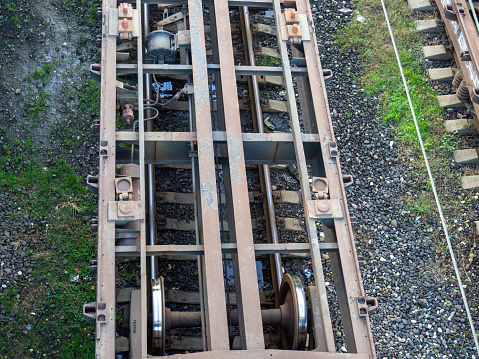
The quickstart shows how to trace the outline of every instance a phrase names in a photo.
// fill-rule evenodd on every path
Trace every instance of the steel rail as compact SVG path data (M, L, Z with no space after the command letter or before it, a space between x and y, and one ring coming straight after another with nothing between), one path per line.
M140 200L144 204L146 200L145 156L145 145L144 136L145 132L144 113L144 103L143 52L138 50L137 57L138 104L138 115L139 159L140 181ZM140 309L142 318L147 318L148 315L147 310L147 292L148 280L146 250L146 223L145 218L140 220L140 261L141 295L140 299L141 305ZM141 350L142 356L146 356L148 347L147 342L147 320L142 320L140 329L141 335ZM142 27L138 26L139 35L137 38L137 49L143 49ZM136 7L141 12L141 0L137 0Z
M266 208L271 238L271 242L275 244L279 243L278 236L278 231L276 223L276 215L275 211L271 185L271 178L269 165L259 165L261 179L266 197ZM249 12L247 7L240 7L239 9L244 37L243 41L246 42L247 52L246 54L248 66L255 66L255 57L249 17ZM260 95L258 81L256 75L251 75L250 80L253 98L252 105L253 115L256 119L256 125L259 133L264 133L263 115L260 100ZM283 270L281 261L281 257L278 252L273 255L273 263L272 267L278 291L281 285Z
M157 235L156 214L155 190L154 185L156 185L155 170L155 164L147 164L148 182L148 210L149 242L150 245L155 245ZM149 32L149 5L145 4L143 6L143 26L144 38ZM153 256L150 259L150 265L151 279L158 279L158 259ZM148 101L151 97L151 87L152 83L151 74L147 74L145 77L145 96ZM151 133L153 129L153 124L151 120L146 123L146 130ZM147 110L147 118L151 118L151 110Z

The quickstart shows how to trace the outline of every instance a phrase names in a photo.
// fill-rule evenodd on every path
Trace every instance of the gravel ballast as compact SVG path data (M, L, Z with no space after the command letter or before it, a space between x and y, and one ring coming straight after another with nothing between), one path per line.
M327 4L316 2L311 3L316 22L316 30L319 41L319 50L323 67L332 69L334 76L327 88L331 113L340 152L343 172L353 175L355 182L347 193L351 215L357 224L355 228L357 246L366 294L378 298L379 308L370 318L378 358L474 358L475 351L467 319L457 284L449 267L442 268L435 264L436 253L434 244L440 234L440 223L436 216L430 219L417 215L409 209L410 202L416 193L424 187L412 173L411 159L407 155L408 151L397 142L398 134L394 127L383 124L379 110L379 99L366 96L357 79L362 75L357 53L340 49L334 37L340 27L352 20L356 22L357 12L347 14L344 9L354 9L353 3L346 1L332 1Z

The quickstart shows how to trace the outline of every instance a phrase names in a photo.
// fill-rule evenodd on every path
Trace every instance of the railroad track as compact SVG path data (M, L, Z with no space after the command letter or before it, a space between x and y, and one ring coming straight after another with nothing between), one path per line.
M423 47L424 57L438 64L427 71L431 80L451 84L451 93L438 95L438 102L441 107L447 109L453 113L455 117L443 122L446 132L464 135L476 135L479 128L478 112L479 108L479 37L477 27L478 3L473 3L474 11L471 7L469 1L448 0L438 1L409 0L409 6L426 14L424 19L416 22L417 30L426 34L433 34L444 33L447 38L447 44L440 44ZM463 148L454 151L454 161L459 164L479 164L479 158L477 148ZM463 189L474 189L479 188L479 176L462 176L461 183Z
M324 85L333 73L321 67L311 11L307 0L234 0L217 2L140 0L121 3L105 0L99 13L102 21L102 64L92 65L92 73L101 81L100 158L99 177L88 177L88 186L99 194L99 213L91 228L98 231L98 259L91 262L91 270L97 273L97 301L84 305L84 317L96 324L96 357L113 359L117 353L133 359L176 354L181 357L374 358L375 354L368 313L377 307L377 300L364 294L344 188L352 183L352 177L342 174ZM299 260L311 280L305 283L302 268L294 270L287 262ZM123 278L123 268L133 269L135 280ZM326 274L334 284L334 296L326 288ZM337 331L344 332L344 341L338 342Z

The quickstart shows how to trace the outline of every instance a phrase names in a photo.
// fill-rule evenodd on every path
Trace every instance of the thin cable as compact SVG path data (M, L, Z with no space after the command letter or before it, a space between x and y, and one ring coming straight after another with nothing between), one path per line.
M479 344L474 325L467 299L463 286L459 270L449 235L441 204L437 192L433 176L430 167L428 159L422 139L409 91L399 55L386 8L384 0L381 0L381 2L389 31L394 49L401 75L410 108L414 122L420 145L435 199L443 229L454 268L458 283L472 333L477 352L479 353Z
M475 9L473 4L472 0L469 0L470 8L471 6L473 17L476 25L476 29L479 33L479 24Z

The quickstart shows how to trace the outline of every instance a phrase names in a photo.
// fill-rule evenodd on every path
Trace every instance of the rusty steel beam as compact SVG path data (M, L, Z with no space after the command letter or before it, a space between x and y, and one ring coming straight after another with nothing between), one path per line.
M268 241L272 243L278 243L278 231L276 223L276 215L273 200L270 169L268 165L258 166L260 177L261 190L265 193L266 199L263 203L263 209L266 215ZM252 117L256 120L254 124L255 130L260 133L265 133L264 128L260 94L258 82L258 78L256 75L248 76L248 83L251 100L251 105ZM242 28L243 43L248 51L245 52L245 63L250 66L255 66L255 58L254 47L251 28L249 17L249 11L247 7L240 7L239 11ZM273 287L278 292L281 285L283 271L280 254L277 253L270 256L272 275L274 279ZM281 77L277 77L282 85L283 81ZM259 24L255 26L258 28Z
M233 7L242 6L248 6L254 8L272 8L272 0L228 0L228 5ZM142 0L142 4L170 5L181 6L189 4L188 0ZM214 0L206 0L201 2L202 5L208 5L213 4ZM133 3L137 0L126 0L123 2Z
M144 73L163 75L184 75L191 74L193 69L192 65L166 64L144 64L143 69ZM237 76L249 76L253 75L260 76L283 76L283 72L280 67L264 66L246 66L233 66ZM125 75L137 73L137 65L133 64L117 64L116 66L118 74L123 74ZM291 74L294 76L307 76L307 69L302 67L295 67L291 69ZM207 70L208 74L220 74L220 65L216 64L207 64Z
M204 31L203 11L201 0L188 0L191 41L193 45L191 50L192 60L195 110L195 118L197 133L198 153L201 219L201 238L205 249L203 260L205 278L204 282L206 323L208 329L207 340L209 350L229 350L229 341L228 337L225 293L223 272L217 269L222 268L222 258L218 206L216 191L216 177L209 94Z
M371 357L366 354L342 353L334 353L310 351L304 351L302 352L286 350L273 350L269 349L267 350L243 350L221 351L214 353L218 356L215 358L228 359L266 359L264 358L273 359L299 359L297 358L306 359L371 359ZM179 354L171 356L171 358L178 359L211 359L213 354L206 352L197 352L199 353L187 354ZM149 359L159 359L164 357L149 357Z
M146 252L148 256L175 255L187 256L198 255L204 255L205 251L203 245L150 245L146 247ZM308 243L280 243L276 244L254 244L254 251L256 255L273 254L275 253L288 254L309 253L310 248ZM138 256L139 252L139 247L136 245L127 245L125 246L116 246L116 251L117 255L132 256ZM226 254L237 254L238 248L237 243L222 243L221 248L222 252ZM337 243L320 243L319 248L323 253L335 252L339 249Z
M306 158L303 144L294 88L293 86L291 69L286 40L283 39L283 30L281 26L277 26L278 40L284 76L291 125L295 150L296 162L300 179L306 226L311 247L311 256L314 273L315 286L318 293L319 303L322 319L322 330L324 338L325 350L331 352L335 351L333 332L329 309L327 299L322 263L320 254L316 223L308 214L309 212L307 204L311 199L311 193ZM282 14L279 0L273 1L276 24L281 24L283 14ZM304 46L309 41L302 41ZM305 32L310 29L302 29ZM314 33L312 38L315 38Z
M374 342L371 333L369 315L360 316L357 300L365 296L354 241L351 222L347 205L345 190L339 159L330 152L331 144L335 143L334 134L327 100L327 96L318 49L316 36L312 35L311 40L303 42L304 53L309 76L308 77L311 88L320 90L312 92L313 105L316 124L321 139L322 159L321 164L324 168L324 172L329 180L329 195L331 200L338 199L342 201L344 218L335 218L333 228L329 231L325 228L325 234L331 234L326 237L330 242L338 242L339 254L333 256L332 264L337 264L337 274L334 278L340 303L341 316L345 329L348 352L364 353L372 357L376 356ZM314 23L308 0L298 0L297 5L298 12L307 13L308 23ZM321 169L318 174L324 173ZM342 279L339 274L343 275Z
M234 259L238 275L235 279L235 286L238 294L237 299L239 315L239 322L243 349L264 349L263 329L259 296L251 220L246 173L246 167L243 148L241 124L235 74L231 29L228 3L224 1L215 1L214 6L214 19L209 19L215 22L218 53L218 58L220 65L220 72L218 76L220 85L216 82L217 89L222 97L224 124L226 130L228 159L227 166L223 165L225 181L229 182L229 192L232 213L229 212L228 217L230 224L230 239L237 244L237 255Z
M116 0L104 0L103 4L102 31L104 35L102 42L102 55L101 62L104 69L101 79L101 99L100 122L100 144L107 152L107 156L100 155L99 168L99 173L102 179L99 184L98 191L98 248L96 300L97 310L99 303L104 309L104 321L96 321L96 355L102 358L115 358L115 282L115 248L114 244L115 232L115 223L107 220L108 216L108 204L115 196L115 189L113 185L115 176L115 141L116 97L111 95L116 93L116 36L107 36L110 24L107 20L110 8L116 7Z

